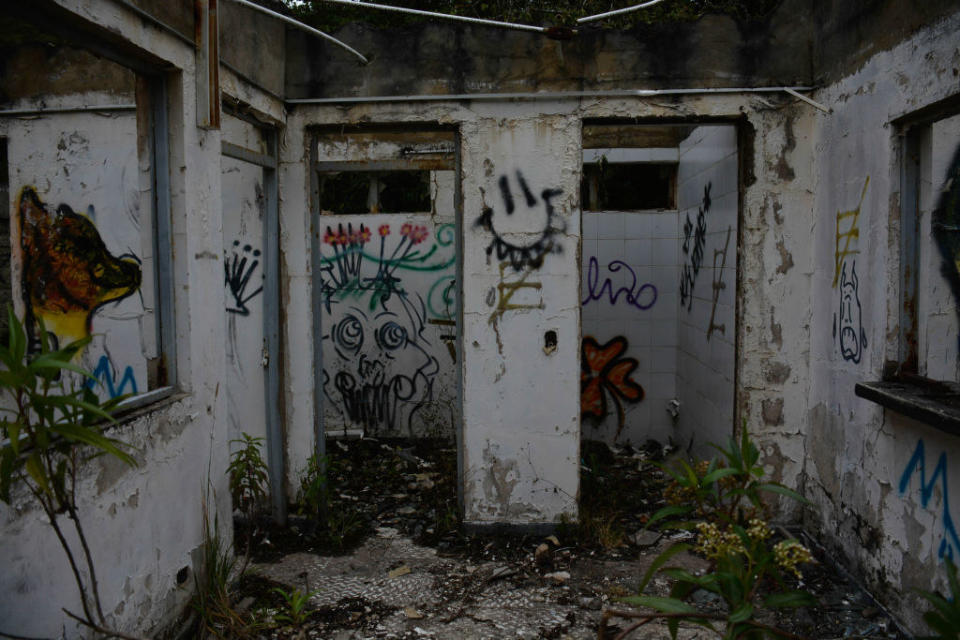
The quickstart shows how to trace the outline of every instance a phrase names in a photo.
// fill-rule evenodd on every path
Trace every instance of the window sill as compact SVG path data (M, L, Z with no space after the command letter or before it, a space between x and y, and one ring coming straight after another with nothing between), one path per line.
M901 380L891 381L865 382L856 384L855 391L857 396L877 403L886 408L953 435L960 435L960 384L923 379L918 377L916 381L912 380L908 381Z

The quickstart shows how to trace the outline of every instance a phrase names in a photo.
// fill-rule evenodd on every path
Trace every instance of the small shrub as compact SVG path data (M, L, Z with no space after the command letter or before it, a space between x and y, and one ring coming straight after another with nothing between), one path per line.
M108 630L101 604L95 568L76 500L78 475L84 464L96 456L107 455L133 467L135 463L125 444L104 434L104 429L116 423L111 413L125 397L101 401L85 383L96 378L74 363L75 356L89 343L89 338L74 342L60 349L52 349L43 322L39 323L39 353L30 354L24 326L9 307L7 346L0 345L0 393L8 402L0 414L0 501L10 504L17 487L24 487L42 508L66 555L80 595L83 615L65 612L83 625L100 633L128 637ZM72 524L77 542L69 542L65 532L64 518Z
M300 481L300 486L297 497L298 510L302 514L308 514L317 516L324 511L329 501L330 496L328 476L331 461L329 456L319 456L313 453L308 460L308 464L304 474Z
M289 624L298 627L302 626L310 616L310 612L307 608L310 600L320 592L316 591L310 592L300 590L294 587L290 592L278 587L271 590L283 598L285 607L283 611L274 616L275 621Z
M620 599L626 603L655 610L651 613L628 613L629 617L642 618L628 632L658 617L666 618L672 638L676 638L680 621L684 620L715 632L726 640L755 640L791 636L756 620L758 612L764 609L795 608L817 604L807 591L789 588L788 576L801 577L799 566L813 559L808 549L793 538L773 543L773 531L767 523L762 493L774 492L806 503L802 496L779 484L765 481L763 468L758 464L759 452L745 428L739 443L731 437L727 450L716 447L722 455L708 462L689 463L682 460L674 466L660 465L674 480L664 494L669 504L653 515L647 525L660 521L662 527L696 531L696 544L676 543L656 558L641 581L638 595ZM665 566L675 555L691 551L705 557L710 564L702 575L695 575L685 569ZM687 600L700 590L716 594L726 605L726 613L702 612ZM668 598L643 595L643 591L657 572L674 579ZM602 628L607 618L624 612L605 614Z
M268 480L268 468L261 455L260 450L264 438L252 436L246 433L242 433L240 438L229 442L240 446L231 455L230 463L228 467L229 483L233 505L249 518L253 517L260 506L266 499Z

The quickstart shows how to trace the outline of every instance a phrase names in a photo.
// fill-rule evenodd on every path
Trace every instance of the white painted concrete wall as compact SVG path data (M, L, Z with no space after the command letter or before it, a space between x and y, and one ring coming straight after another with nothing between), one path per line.
M955 73L960 14L953 15L886 52L874 56L859 70L817 93L815 98L834 110L817 116L816 179L811 347L810 411L807 440L806 491L819 508L809 516L808 528L820 531L828 545L848 558L857 571L917 632L926 631L919 617L925 608L911 590L944 586L942 552L959 550L954 514L960 513L960 484L953 470L958 449L955 438L854 396L856 382L881 379L884 361L898 359L900 264L899 240L901 191L898 128L892 121L958 93ZM922 318L921 353L927 373L956 381L957 300L940 275L940 261L929 233L929 198L921 203L920 313ZM926 179L936 189L960 141L955 120L935 126ZM839 331L849 326L848 337L861 336L860 348ZM860 313L845 313L851 306ZM851 278L855 262L857 279Z
M463 324L464 338L463 379L463 496L466 522L473 525L551 523L565 515L575 517L579 467L579 352L580 339L578 183L581 175L580 121L565 114L551 114L559 105L539 104L493 109L461 127L464 186ZM547 332L553 332L555 345L548 344Z
M220 132L197 129L193 73L195 49L161 30L144 28L142 19L110 1L63 1L65 8L166 61L170 95L170 168L174 246L175 309L178 394L174 399L148 407L111 430L111 435L132 444L139 466L129 470L104 457L89 463L78 491L80 510L91 544L109 624L125 632L150 636L173 624L189 596L189 589L178 588L176 576L184 567L193 568L201 541L205 503L210 519L218 515L221 525L229 522L230 506L226 480L227 436L224 343L224 309L220 187ZM57 157L59 137L40 128L45 122L6 121L3 126L11 137L22 137L31 125L33 150L16 152L21 159L35 153L49 160L42 173L51 180L41 185L54 207L62 201L81 211L93 203L98 216L109 216L111 225L97 224L108 247L117 252L141 238L122 223L134 220L138 202L141 227L149 211L150 195L136 179L118 178L125 171L149 171L151 159L136 157L136 132L129 120L97 116L91 149L109 143L111 161L91 173L93 156ZM12 508L0 504L0 594L0 627L7 632L40 637L81 637L85 634L63 616L61 607L79 610L79 600L63 553L39 512L20 496ZM144 350L141 331L110 353ZM260 92L247 88L260 105L271 105L271 113L282 114L282 107ZM115 318L104 332L108 345L122 323L137 324L137 320ZM56 100L60 104L98 104L86 94ZM75 181L56 168L77 168L84 177ZM94 319L94 332L103 320L99 312ZM228 541L231 535L227 527L220 532ZM81 148L68 141L64 150ZM70 116L77 123L87 116Z
M228 416L231 440L240 438L242 433L265 439L267 414L265 387L266 372L264 354L264 232L265 202L263 170L260 166L223 156L221 160L221 201L223 209L223 247L225 294L225 342L228 375L226 381ZM267 151L262 134L247 123L224 113L222 120L222 137L233 144L262 153ZM262 454L266 460L266 440L261 445Z
M678 170L678 254L679 260L678 335L676 387L680 406L674 441L685 447L692 443L695 454L708 458L714 454L708 443L725 444L734 430L734 395L736 314L737 250L739 208L738 195L738 163L736 129L728 125L707 125L696 128L680 145L680 158Z

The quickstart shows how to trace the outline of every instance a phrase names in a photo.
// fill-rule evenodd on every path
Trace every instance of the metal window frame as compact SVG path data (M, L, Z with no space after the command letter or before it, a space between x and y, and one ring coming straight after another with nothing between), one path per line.
M285 473L284 439L280 417L281 407L281 370L280 271L279 184L278 180L279 136L277 129L223 103L223 113L253 125L264 137L267 150L266 154L221 140L221 156L262 167L264 189L263 256L264 281L263 302L264 307L263 346L267 355L264 391L268 476L270 487L272 516L277 524L285 525L287 520L287 507Z
M143 400L144 404L159 400L173 393L178 384L176 344L175 286L173 268L173 239L169 151L169 105L166 78L161 75L147 77L149 83L150 145L153 162L153 248L156 265L154 283L156 300L159 312L156 314L158 349L161 360L160 388L147 391Z
M899 280L899 298L898 311L899 329L897 351L898 373L919 374L919 321L917 303L918 285L920 208L922 169L922 137L930 125L926 124L908 128L902 133L900 149L900 177Z

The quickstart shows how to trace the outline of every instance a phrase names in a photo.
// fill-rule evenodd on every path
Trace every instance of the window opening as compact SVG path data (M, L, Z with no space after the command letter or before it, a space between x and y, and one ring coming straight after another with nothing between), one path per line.
M141 406L171 392L175 377L168 152L167 101L163 77L134 71L110 57L96 55L29 26L23 28L27 37L3 48L7 72L0 81L0 92L5 98L2 110L16 112L0 119L3 152L4 203L14 203L3 223L12 250L3 273L12 271L14 281L6 285L19 316L25 320L34 350L39 346L39 319L43 320L52 343L61 345L88 336L92 339L79 356L81 365L97 378L91 387L104 398L130 394L123 408ZM76 91L76 76L98 80L95 84L85 81L83 93ZM30 84L17 81L30 76Z

